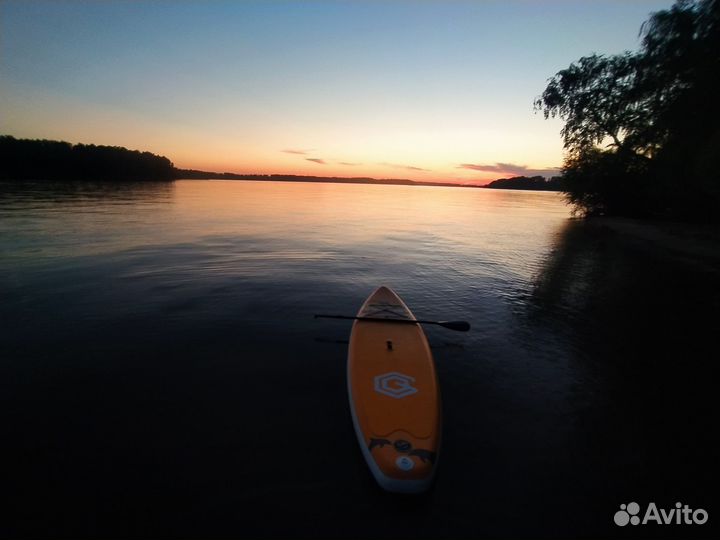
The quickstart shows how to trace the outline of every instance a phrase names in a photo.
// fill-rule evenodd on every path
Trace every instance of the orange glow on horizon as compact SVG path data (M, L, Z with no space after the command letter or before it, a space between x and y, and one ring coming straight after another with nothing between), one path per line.
M434 172L422 174L414 173L410 171L405 172L401 169L392 169L380 167L373 168L355 167L336 167L329 165L312 167L274 166L260 166L249 164L242 166L235 164L219 164L203 160L180 162L171 159L177 168L188 169L217 173L229 173L233 174L307 176L347 178L370 178L378 180L392 179L399 180L410 180L418 182L425 182L476 185L481 186L500 178L505 178L509 175L495 174L486 174L464 175L451 172L445 175Z
M276 156L263 152L244 152L229 148L224 156L217 148L208 155L202 155L196 147L191 154L175 159L170 152L158 152L168 157L179 168L219 173L304 176L411 180L418 182L433 182L475 185L484 185L498 179L524 175L533 176L539 174L548 177L555 173L539 172L529 167L527 171L519 170L480 171L461 167L459 163L442 163L439 159L425 167L406 165L388 160L384 161L355 159L355 161L336 159L312 158L313 153L306 154L277 152Z
M68 96L48 96L34 89L22 88L13 107L4 118L8 128L5 133L21 138L62 140L73 143L119 146L166 156L179 168L221 173L361 177L483 185L495 179L521 175L523 170L472 170L461 166L470 163L493 168L495 164L527 164L529 177L534 168L543 169L558 166L562 159L555 130L560 131L558 126L537 118L539 132L533 132L522 126L506 123L502 129L478 128L398 129L392 130L359 123L336 137L310 124L302 126L295 131L276 129L269 125L247 130L212 123L199 127L177 122L152 120L128 110L90 104Z
M178 161L171 159L177 168L204 171L208 172L256 175L273 175L306 176L347 178L370 178L378 180L390 179L401 180L411 180L417 182L431 182L482 186L498 179L523 175L519 172L480 172L448 167L446 175L437 171L417 172L396 168L379 166L371 167L357 166L349 167L337 166L330 163L324 165L316 164L311 164L299 166L278 163L274 165L259 165L243 161L231 163L227 162L216 162L200 159Z

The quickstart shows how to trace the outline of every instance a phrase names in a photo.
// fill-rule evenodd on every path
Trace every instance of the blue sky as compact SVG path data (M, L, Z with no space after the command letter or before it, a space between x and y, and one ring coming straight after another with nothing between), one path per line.
M178 166L240 172L284 173L474 181L521 171L542 172L561 165L560 121L546 121L532 110L532 100L542 92L548 78L582 56L593 53L610 54L637 48L639 27L651 12L670 7L672 1L418 1L412 2L146 1L100 2L3 0L0 4L0 132L20 137L49 138L140 148L169 156ZM487 171L461 167L469 163Z

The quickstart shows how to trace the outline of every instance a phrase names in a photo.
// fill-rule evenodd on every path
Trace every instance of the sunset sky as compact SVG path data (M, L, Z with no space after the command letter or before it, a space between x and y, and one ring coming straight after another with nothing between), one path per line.
M521 174L554 174L562 162L561 123L533 113L533 99L542 92L549 77L589 53L613 54L638 47L638 29L649 13L672 6L672 0L562 1L331 1L323 2L237 1L59 1L0 0L0 134L122 146L167 155L178 167L230 172L351 176L482 183L490 179Z

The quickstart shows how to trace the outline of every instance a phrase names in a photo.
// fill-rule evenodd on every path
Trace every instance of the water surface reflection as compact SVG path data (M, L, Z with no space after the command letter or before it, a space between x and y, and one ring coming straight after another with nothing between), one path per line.
M6 428L5 462L15 464L7 485L16 496L6 536L115 536L393 537L564 536L613 534L612 513L629 498L679 497L698 506L708 505L709 485L701 471L711 462L708 423L711 371L700 352L713 344L710 312L718 307L716 269L666 260L662 253L639 250L607 232L573 220L557 194L446 188L180 180L171 184L112 187L87 185L0 185L0 269L3 424ZM316 312L354 313L369 292L381 282L395 288L419 317L469 319L474 330L465 335L427 327L438 365L444 404L444 454L435 490L423 499L389 498L377 489L357 448L346 403L344 362L349 324L312 319ZM656 474L665 460L680 460L686 472Z

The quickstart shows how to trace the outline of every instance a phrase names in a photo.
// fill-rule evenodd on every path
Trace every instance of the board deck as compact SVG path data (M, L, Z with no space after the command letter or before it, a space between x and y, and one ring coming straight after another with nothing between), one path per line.
M350 338L347 371L349 400L355 429L361 449L370 469L380 486L391 492L416 493L428 490L433 480L437 463L441 431L441 407L439 389L432 353L422 328L419 324L401 324L382 321L354 321ZM357 316L383 319L414 319L412 312L392 290L386 287L380 287L365 301Z

